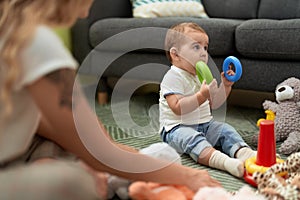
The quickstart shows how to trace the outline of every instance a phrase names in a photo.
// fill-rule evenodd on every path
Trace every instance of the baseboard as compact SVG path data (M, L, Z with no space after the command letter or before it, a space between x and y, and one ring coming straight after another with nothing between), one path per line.
M230 105L240 106L253 108L257 108L262 109L262 103L266 100L270 100L275 101L275 97L274 93L268 92L262 92L250 90L234 89L231 92L230 96L228 97L227 104ZM135 94L143 95L144 94L159 92L159 85L157 84L148 84L147 85L145 81L129 79L127 80L123 80L124 82L119 92L125 92L127 87L132 87L136 85L142 85L135 92ZM117 82L119 78L111 77L108 80L108 85L113 88Z
M229 97L228 98L228 102L227 100L228 105L235 105L240 106L253 108L257 108L262 109L262 103L266 100L268 100L275 101L275 97L274 93L268 92L262 92L250 90L233 89Z

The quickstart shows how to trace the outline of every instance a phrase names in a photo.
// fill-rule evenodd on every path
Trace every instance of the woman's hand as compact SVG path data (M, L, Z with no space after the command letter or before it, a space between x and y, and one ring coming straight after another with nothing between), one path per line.
M188 181L189 181L187 185L189 188L196 192L202 187L222 187L220 183L220 182L215 179L212 178L206 170L198 170L191 168L190 169L195 171L193 175L192 175Z
M97 194L98 194L100 199L107 199L108 183L108 175L107 173L99 172L95 170L91 167L82 161L79 161L79 164L90 174L94 177L96 186Z

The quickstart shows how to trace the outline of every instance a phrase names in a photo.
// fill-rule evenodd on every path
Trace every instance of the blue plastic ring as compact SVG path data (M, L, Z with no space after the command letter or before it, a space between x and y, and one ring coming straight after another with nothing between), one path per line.
M232 82L236 82L237 81L241 78L242 74L242 67L241 62L237 58L233 56L230 56L226 58L223 63L223 68L224 74L226 78L227 79ZM235 69L235 75L229 75L226 73L229 69L230 71L230 64L233 64Z

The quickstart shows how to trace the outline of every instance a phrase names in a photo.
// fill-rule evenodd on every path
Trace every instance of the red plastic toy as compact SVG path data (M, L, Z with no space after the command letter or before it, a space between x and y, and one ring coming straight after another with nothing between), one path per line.
M260 131L258 141L257 156L255 157L250 158L245 161L245 166L246 168L244 176L244 180L250 184L256 187L257 186L255 182L252 177L252 174L257 171L264 172L268 170L273 164L284 162L284 160L277 158L276 157L276 144L274 130L274 121L272 120L264 120L260 121Z

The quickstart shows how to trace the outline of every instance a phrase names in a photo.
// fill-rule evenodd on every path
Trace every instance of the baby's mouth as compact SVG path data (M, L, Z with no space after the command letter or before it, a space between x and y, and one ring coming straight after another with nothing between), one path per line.
M201 61L205 63L206 65L205 59L200 59L196 61L194 65L195 68L196 66L196 64Z

